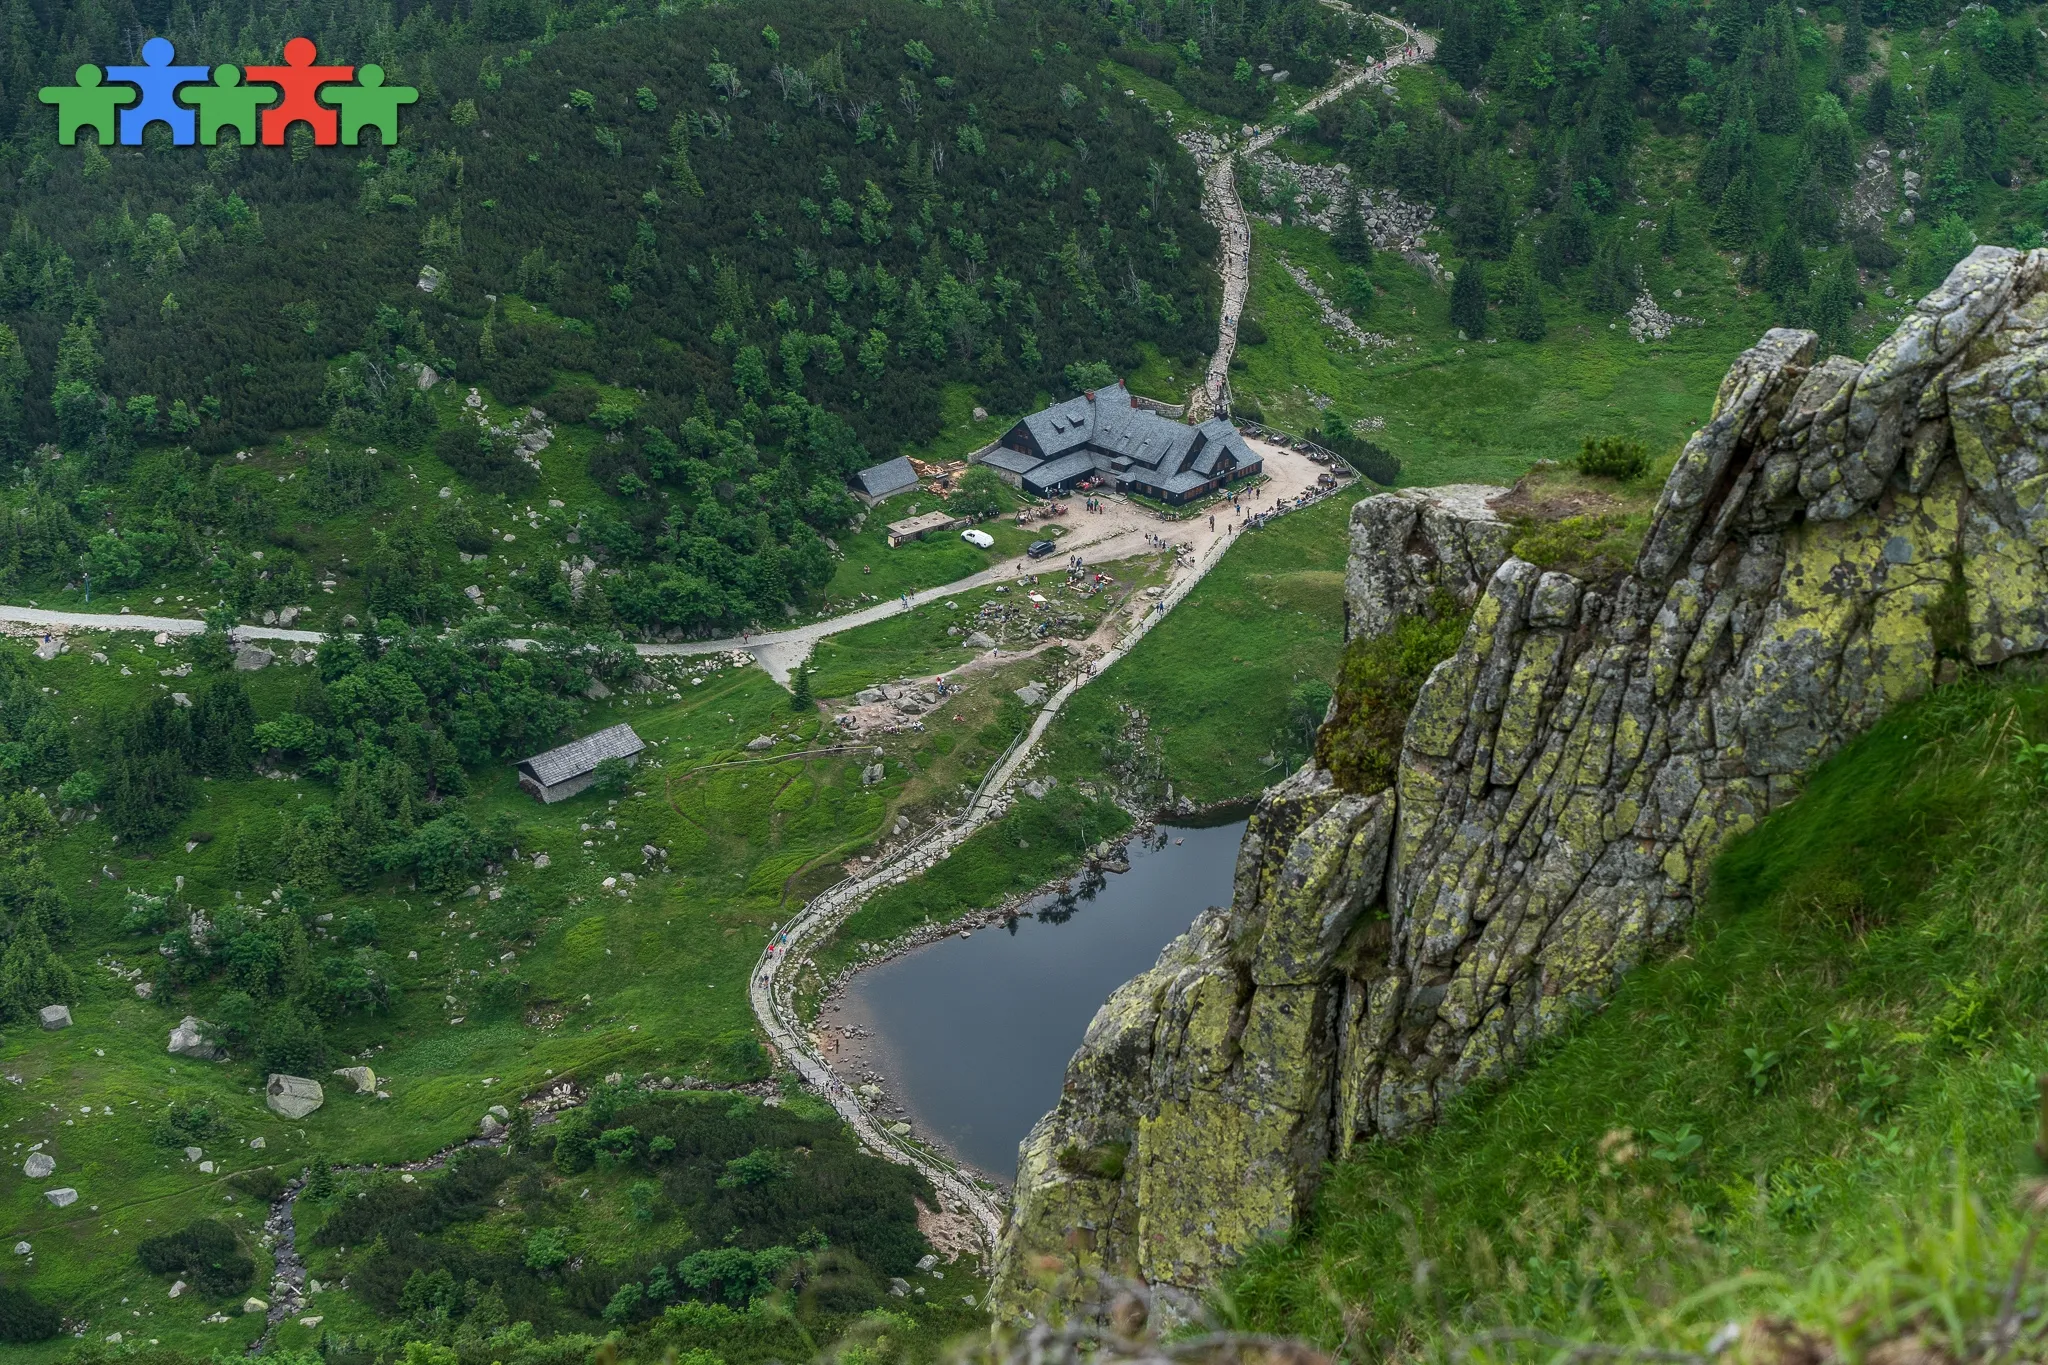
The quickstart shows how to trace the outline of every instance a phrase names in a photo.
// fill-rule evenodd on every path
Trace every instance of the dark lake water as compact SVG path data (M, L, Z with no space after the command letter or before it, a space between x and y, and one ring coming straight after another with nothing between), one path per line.
M902 1104L921 1135L938 1139L969 1165L1006 1182L1014 1177L1018 1144L1059 1098L1066 1066L1098 1008L1119 985L1153 965L1162 947L1187 929L1204 907L1228 902L1243 821L1204 829L1159 827L1149 839L1129 845L1130 872L1074 884L1071 897L1042 899L1027 906L1010 927L978 928L965 940L956 935L857 974L829 1022L858 1025L875 1035L849 1044L848 1051L883 1074L888 1095ZM857 1084L859 1066L842 1064L841 1074Z

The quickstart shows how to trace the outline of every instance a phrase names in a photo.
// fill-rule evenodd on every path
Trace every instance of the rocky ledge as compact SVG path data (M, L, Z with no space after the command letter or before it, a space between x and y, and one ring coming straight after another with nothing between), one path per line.
M1103 1271L1196 1291L1258 1239L1283 1232L1302 1215L1328 1160L1432 1121L1458 1092L1506 1072L1690 922L1713 854L1733 835L1798 794L1805 776L1840 744L1948 676L2048 647L2048 253L1979 248L1864 362L1817 355L1813 333L1775 329L1737 360L1667 483L1632 574L1589 583L1510 557L1511 536L1475 488L1377 496L1353 509L1346 633L1373 635L1447 590L1473 607L1461 648L1432 672L1408 719L1397 780L1385 792L1347 792L1312 768L1267 792L1244 837L1231 905L1212 909L1101 1009L1070 1066L1063 1098L1022 1145L1015 1209L999 1258L995 1304L1009 1317L1044 1309Z

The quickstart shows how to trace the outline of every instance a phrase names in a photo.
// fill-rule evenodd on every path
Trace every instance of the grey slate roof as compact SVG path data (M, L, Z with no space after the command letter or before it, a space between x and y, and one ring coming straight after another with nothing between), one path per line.
M881 498L913 486L917 483L917 476L907 457L899 457L858 471L853 477L861 491L871 498Z
M612 757L627 758L640 754L646 746L629 723L622 723L521 761L517 769L548 787L592 771L601 760Z
M1095 458L1085 451L1076 451L1039 465L1024 476L1037 488L1047 488L1055 484L1082 477L1096 469Z
M1046 454L1042 464L1035 455L1008 450L992 451L985 461L1021 475L1029 488L1041 492L1092 470L1115 474L1120 480L1170 494L1191 490L1220 477L1236 477L1236 471L1257 468L1261 462L1229 420L1216 417L1194 428L1135 405L1121 382L1026 416L1020 423L1034 448ZM1233 467L1224 470L1227 454Z
M1036 455L999 447L984 457L981 462L994 468L1020 474L1027 473L1042 462Z
M1160 476L1147 476L1137 482L1156 488L1165 494L1172 495L1188 492L1208 482L1210 476L1191 470Z

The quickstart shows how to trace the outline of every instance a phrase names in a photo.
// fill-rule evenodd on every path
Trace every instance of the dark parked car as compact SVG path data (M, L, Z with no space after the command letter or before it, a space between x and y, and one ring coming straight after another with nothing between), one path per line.
M1038 540L1030 544L1027 550L1027 555L1034 559L1045 557L1053 553L1056 547L1054 542L1050 540Z

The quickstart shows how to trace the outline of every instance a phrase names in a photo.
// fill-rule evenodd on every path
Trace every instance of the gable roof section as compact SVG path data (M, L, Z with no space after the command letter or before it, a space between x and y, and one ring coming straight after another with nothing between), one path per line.
M627 758L639 755L646 746L629 723L622 723L521 761L517 766L519 771L550 787L593 770L601 760L612 757Z
M1024 476L1030 483L1041 489L1060 482L1081 477L1093 471L1096 467L1094 458L1087 451L1074 451L1055 460L1048 461L1032 470Z
M1037 455L1000 447L982 457L981 462L991 467L1019 474L1027 473L1042 462Z
M913 486L918 482L917 476L907 457L899 457L858 471L853 477L863 493L872 498L880 498Z

